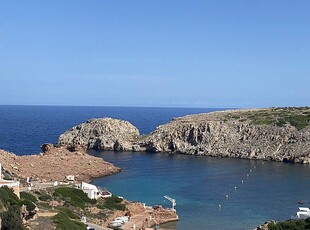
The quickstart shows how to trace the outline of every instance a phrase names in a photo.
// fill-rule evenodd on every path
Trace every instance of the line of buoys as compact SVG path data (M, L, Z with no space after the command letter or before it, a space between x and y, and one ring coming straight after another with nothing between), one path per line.
M253 168L254 169L250 168L249 171L249 172L251 172L246 174L247 179L251 174L250 173L254 171L253 170L256 169L256 165L254 165ZM227 193L225 196L226 201L227 200L229 199L229 195ZM222 208L221 204L218 204L218 209L221 209ZM237 190L237 186L234 186L234 190L236 191ZM244 184L244 180L241 180L241 184ZM263 161L262 164L264 163Z

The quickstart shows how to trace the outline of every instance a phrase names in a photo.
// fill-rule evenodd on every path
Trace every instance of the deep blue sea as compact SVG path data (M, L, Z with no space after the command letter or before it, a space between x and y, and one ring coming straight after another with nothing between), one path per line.
M269 219L284 220L295 214L298 208L298 201L303 201L305 206L310 206L310 166L269 162L222 158L201 157L182 155L142 153L122 153L89 151L90 154L101 157L124 169L124 171L115 175L94 180L95 184L109 189L114 193L125 197L130 200L145 202L149 205L161 204L166 207L170 207L170 202L164 199L163 195L169 195L177 200L176 208L180 218L179 222L166 225L170 229L186 230L191 229L251 229ZM73 126L95 117L110 117L128 120L144 134L154 130L156 126L168 122L174 117L190 114L214 111L219 109L156 108L97 107L25 106L0 106L0 148L10 151L20 155L40 152L40 145L47 142L56 143L59 135Z

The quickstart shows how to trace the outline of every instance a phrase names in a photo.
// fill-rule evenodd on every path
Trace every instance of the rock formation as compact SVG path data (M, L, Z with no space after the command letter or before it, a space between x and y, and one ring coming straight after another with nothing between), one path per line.
M75 127L70 131L62 135L59 140L59 144L74 145L80 143L90 149L119 150L141 151L154 152L164 152L212 156L284 161L302 163L310 163L310 108L280 108L224 111L187 116L174 119L167 124L159 126L156 130L148 135L137 138L138 130L132 126L126 125L127 129L122 128L123 123L116 123L120 120L104 119L104 125L98 125L99 119L94 122L88 122ZM97 131L95 136L92 130L98 130L97 126L104 127L109 122L113 125L113 130L104 129L104 134L99 135ZM115 148L116 143L121 143L122 148ZM100 144L92 144L97 137ZM109 143L109 147L105 147L104 143Z
M89 120L85 123L76 126L66 132L59 137L58 145L65 146L73 147L80 146L86 149L104 150L125 151L132 150L132 143L136 140L139 135L139 130L127 121L109 118L100 118L98 119L93 119Z
M5 170L12 174L22 178L30 177L45 181L55 180L62 181L67 175L74 175L77 181L87 181L93 178L113 174L118 172L122 169L116 167L110 163L106 162L101 158L94 157L87 154L83 150L75 151L70 151L64 147L55 147L51 144L45 144L42 146L43 153L36 155L32 155L18 156L12 153L7 152L3 150L0 150L0 161Z
M302 163L310 163L310 125L296 127L286 122L290 117L283 114L288 112L285 110L260 109L262 110L237 110L218 112L188 116L175 119L169 123L161 126L139 143L139 145L144 147L146 151L159 152L167 152L213 156L268 160L283 161L290 161ZM284 119L281 123L277 123L280 119ZM276 117L275 112L281 113ZM306 117L310 115L306 114Z

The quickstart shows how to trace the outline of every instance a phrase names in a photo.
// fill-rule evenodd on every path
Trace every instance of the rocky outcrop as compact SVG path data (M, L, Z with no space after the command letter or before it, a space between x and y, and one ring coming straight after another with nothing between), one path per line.
M38 155L32 155L18 156L12 153L7 152L3 150L0 150L0 161L4 169L15 176L22 178L31 177L43 181L48 181L54 180L63 181L67 175L74 175L77 181L88 181L93 178L109 175L119 172L121 169L116 167L110 163L106 162L101 158L94 157L87 154L83 150L75 151L70 151L64 147L55 147L51 144L45 144L41 147L45 151Z
M68 145L75 145L80 143L85 147L91 149L118 150L157 152L165 152L198 155L268 160L293 162L302 163L310 163L310 128L309 124L310 116L310 108L273 108L269 109L239 110L222 111L188 116L176 118L167 124L159 126L156 130L148 135L138 137L138 130L131 125L125 125L125 129L117 127L104 131L104 135L93 134L93 130L98 130L97 126L105 127L106 121L103 126L97 125L99 121L93 122L88 122L75 127L71 130L60 136L59 143L64 143ZM120 120L109 119L109 123L115 124ZM100 144L94 144L97 137ZM109 143L107 148L103 143ZM123 146L118 148L115 146Z
M310 126L308 125L299 130L293 125L286 123L281 126L271 123L268 116L261 118L260 123L255 125L251 116L256 115L262 111L266 111L267 115L269 110L234 110L232 111L226 111L187 116L175 119L169 123L158 127L154 132L149 135L139 143L146 151L155 152L166 152L201 155L212 156L240 158L295 162L302 163L310 163ZM271 124L263 124L267 122Z
M89 120L85 123L76 126L66 132L59 137L58 145L63 146L73 147L80 146L86 149L104 150L125 151L132 150L132 143L136 140L139 135L139 130L127 121L109 118L100 118L98 119L93 119Z

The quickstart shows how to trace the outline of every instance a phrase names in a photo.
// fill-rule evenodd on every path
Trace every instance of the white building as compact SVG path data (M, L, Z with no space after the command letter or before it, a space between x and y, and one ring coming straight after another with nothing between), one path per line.
M83 182L81 182L81 189L87 194L90 199L98 199L96 198L100 197L100 193L97 187L94 185Z

